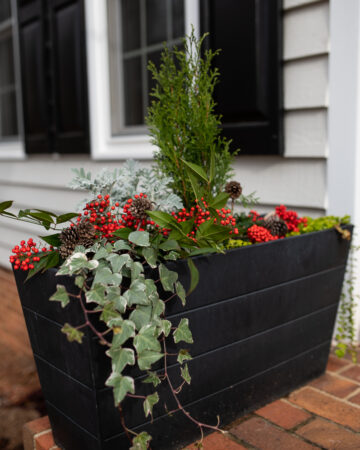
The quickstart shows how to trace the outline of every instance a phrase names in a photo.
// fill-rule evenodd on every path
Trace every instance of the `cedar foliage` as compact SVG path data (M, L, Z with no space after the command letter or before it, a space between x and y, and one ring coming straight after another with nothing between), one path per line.
M215 103L213 97L214 88L218 81L219 75L218 69L212 67L212 60L220 51L201 50L206 34L197 40L193 29L191 35L183 40L183 50L176 47L171 50L165 46L162 52L160 68L156 68L151 61L148 66L156 85L151 94L152 100L148 110L147 123L153 144L157 147L154 157L157 165L157 171L173 179L172 189L183 199L185 206L192 205L195 199L183 160L203 167L206 173L210 176L211 152L215 155L215 172L212 182L211 189L213 194L220 192L228 179L232 174L231 166L232 156L229 151L230 141L220 136L221 117L215 113Z

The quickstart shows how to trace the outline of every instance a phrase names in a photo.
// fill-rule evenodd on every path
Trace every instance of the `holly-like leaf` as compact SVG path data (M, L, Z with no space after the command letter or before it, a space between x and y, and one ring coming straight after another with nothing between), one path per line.
M142 253L146 261L152 269L157 267L156 261L157 263L157 253L155 249L151 247L148 247L143 249Z
M129 450L147 450L149 446L149 442L151 441L152 437L146 432L142 432L136 436L132 441L132 445Z
M141 371L142 370L149 370L151 367L151 365L159 360L163 357L163 354L155 351L149 350L145 350L139 354L138 355L138 365Z
M60 233L55 233L57 234L54 234L46 236L40 236L41 239L45 242L54 247L60 247L61 243L59 236L60 236Z
M122 229L117 230L112 233L113 235L122 239L128 239L129 234L133 231L129 228L124 228Z
M179 297L181 301L183 306L185 306L186 302L186 293L184 288L182 284L178 281L177 281L175 286L176 288L176 293L178 297Z
M160 264L159 268L159 272L161 283L165 291L169 291L174 292L174 283L178 280L178 276L177 272L169 270L164 264Z
M114 401L116 408L125 397L128 392L134 394L135 390L134 379L128 376L123 376L113 372L110 376L106 381L106 386L113 387Z
M154 372L148 371L148 377L142 381L144 383L153 384L154 387L158 387L157 386L162 383L161 382L160 378Z
M174 332L173 335L175 344L181 341L192 344L193 343L193 339L192 334L189 328L189 320L186 318L182 318L177 328Z
M161 347L157 337L156 331L156 327L152 325L147 325L141 329L134 339L134 345L136 349L138 354L139 354L145 350L149 350L160 351Z
M65 287L62 285L57 285L57 289L55 293L48 299L51 301L58 301L60 302L62 307L64 308L70 301L70 299Z
M184 367L181 367L181 376L187 384L190 384L191 382L191 377L189 373L188 366L186 363Z
M77 213L67 213L65 214L64 214L57 216L56 221L57 224L59 224L67 222L76 217L78 217L79 214Z
M143 247L149 247L150 245L149 237L149 233L145 231L135 231L131 233L130 233L128 237L128 240L134 244Z
M177 360L180 364L184 364L182 363L187 360L191 360L192 358L187 349L181 349L178 354Z
M100 305L104 305L106 301L105 296L105 288L103 285L99 284L94 284L90 290L86 292L85 297L86 295L86 302L89 303L94 302Z
M111 358L112 362L112 371L120 374L127 365L135 365L135 355L133 350L129 348L125 348L119 347L115 348L113 347L105 353Z
M159 396L157 392L147 396L143 404L145 415L147 417L152 415L154 405L158 403L159 401Z
M116 328L116 332L115 330L112 342L112 347L117 348L121 346L130 338L135 336L135 324L130 320L123 320L119 318L113 318L107 323L110 328Z
M61 330L62 333L66 334L68 341L71 342L75 341L81 344L84 333L67 323L65 323Z
M155 221L160 227L171 228L172 228L172 225L177 224L177 223L173 217L169 214L161 211L147 211L147 213L151 219Z

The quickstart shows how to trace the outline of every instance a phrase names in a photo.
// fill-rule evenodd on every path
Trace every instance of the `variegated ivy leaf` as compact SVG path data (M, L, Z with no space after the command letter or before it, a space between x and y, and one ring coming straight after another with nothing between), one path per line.
M93 286L90 290L86 292L85 296L86 298L86 302L91 303L89 302L94 302L100 305L104 305L106 301L105 296L105 288L103 285L99 284L93 284Z
M179 259L180 255L179 253L174 251L170 251L169 253L164 256L164 259L167 260L171 260L175 261L175 260Z
M84 333L67 323L65 323L61 330L62 333L66 334L68 341L71 342L75 341L79 343L82 343L82 339L84 335Z
M68 273L71 274L75 274L84 269L87 269L92 270L98 266L98 261L93 260L89 261L88 260L86 254L82 252L77 252L75 253L74 253L67 259L63 265L67 267L68 267Z
M113 372L110 376L106 381L106 386L113 387L114 401L116 408L125 397L128 392L134 394L135 390L134 379L128 376L123 376Z
M160 378L154 372L148 371L148 377L141 382L146 383L153 384L154 387L158 387L157 386L162 383L161 382Z
M114 333L112 341L112 348L119 347L125 343L129 338L135 337L135 324L130 320L124 320L121 318L114 318L109 320L110 321L106 324L110 327L114 329Z
M146 293L146 294L151 301L152 301L159 298L156 285L153 279L145 279Z
M193 343L193 339L192 334L189 328L189 320L186 318L182 318L177 328L174 332L173 335L175 344L176 343L183 341L191 344Z
M178 354L177 360L180 364L184 364L182 363L187 360L191 360L192 358L187 349L181 349Z
M83 288L85 281L85 277L80 275L75 278L75 285L81 289Z
M60 302L62 307L64 308L70 301L70 299L65 287L61 285L57 285L57 289L55 293L48 299L51 301L56 301Z
M191 377L189 373L188 366L186 363L184 367L181 367L181 376L187 384L190 384L191 382Z
M171 271L164 265L160 264L159 268L159 272L161 283L165 291L169 291L174 292L174 284L177 280L178 276L177 272Z
M116 348L113 347L105 353L111 358L112 362L112 371L120 374L127 365L135 365L135 355L133 350L129 348L124 348L120 347Z
M100 320L105 321L103 322L108 323L111 319L115 318L120 317L120 314L116 311L113 303L107 303L104 307L102 312L100 316Z
M123 240L119 240L114 243L114 250L116 251L127 250L131 250L131 248L129 244L125 241Z
M106 259L108 257L109 253L106 248L102 247L100 247L100 248L95 254L93 257L93 259L98 260L102 259Z
M150 305L145 306L141 305L138 305L134 311L130 314L130 320L134 322L137 330L139 330L144 326L150 322L152 313L152 306Z
M139 276L144 270L144 269L143 265L139 262L137 262L131 261L130 270L131 268L131 277L132 281L137 280Z
M152 302L153 307L152 310L152 320L154 320L160 317L160 315L164 312L165 308L165 303L161 300L159 298L155 298Z
M143 305L148 305L150 302L150 300L146 294L146 285L144 279L135 279L131 284L129 289L122 295L126 300L129 306L134 304Z
M178 281L177 281L175 286L176 288L176 293L178 297L179 297L181 301L183 306L185 306L186 302L186 293L184 288L182 284Z
M142 253L146 261L152 269L157 267L156 261L157 263L157 253L155 249L151 247L148 247L143 249Z
M131 258L129 254L124 254L120 255L112 253L107 258L108 261L110 261L111 266L114 273L120 273L124 265L129 263L131 260Z
M162 332L166 337L170 334L170 333L172 325L170 321L166 320L162 320L161 319L160 324L158 327L160 336Z
M96 273L93 283L93 286L98 283L106 285L113 285L117 286L121 284L122 279L122 275L118 273L112 273L112 272L109 267L104 267L97 270Z
M147 417L152 415L154 405L158 403L159 401L159 396L157 392L147 396L143 404L145 415Z
M149 237L149 233L145 231L134 231L129 234L128 239L128 240L136 245L143 247L149 247L150 245Z
M129 450L147 450L149 447L149 442L151 441L152 437L146 432L142 432L136 436L132 441L132 445Z
M133 342L138 354L139 354L145 350L149 350L160 351L161 347L159 342L157 338L156 327L152 325L147 325L143 327L135 337Z
M152 364L153 364L159 360L163 357L162 353L150 350L145 350L139 354L138 355L138 365L141 371L142 370L148 370L150 369Z

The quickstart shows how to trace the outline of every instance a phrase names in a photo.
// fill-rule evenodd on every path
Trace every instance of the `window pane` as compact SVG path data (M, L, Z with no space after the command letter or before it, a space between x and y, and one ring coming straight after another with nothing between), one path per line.
M122 26L122 42L124 52L136 49L140 47L140 4L139 0L122 0L121 4Z
M0 40L0 88L9 86L14 84L14 70L13 51L12 40L10 35Z
M1 133L1 137L6 137L15 136L18 134L17 123L16 102L16 98L15 91L9 92L1 95L0 99L1 103L0 109L1 111L1 123L0 127Z
M10 4L10 0L0 0L0 22L1 22L9 18L10 18L11 14Z
M150 53L147 57L147 62L152 61L158 69L160 65L161 56L161 52L160 50L155 52ZM148 104L150 104L153 98L150 95L150 94L152 90L155 86L155 80L153 80L152 75L150 71L147 71L148 83L148 94L149 92L148 99Z
M182 37L185 35L184 18L184 0L172 0L171 5L172 3L172 26L173 24L172 37L175 38Z
M167 40L167 0L146 0L146 30L147 44L149 45L153 44L160 43Z
M124 61L123 68L124 66L124 89L125 111L125 125L138 125L143 124L144 120L143 103L142 83L141 74L141 57L136 57Z

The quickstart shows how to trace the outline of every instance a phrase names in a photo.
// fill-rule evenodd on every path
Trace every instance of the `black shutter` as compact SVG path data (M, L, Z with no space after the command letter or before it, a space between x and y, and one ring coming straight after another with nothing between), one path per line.
M89 153L88 112L84 4L83 0L19 0L18 5L22 82L24 105L23 111L24 115L25 141L27 153Z
M233 140L232 149L240 148L240 154L281 154L283 150L282 101L282 65L281 0L201 0L201 32L210 31L209 46L214 50L220 48L222 53L216 58L215 63L220 72L220 82L216 88L215 95L218 111L222 116L224 135Z

